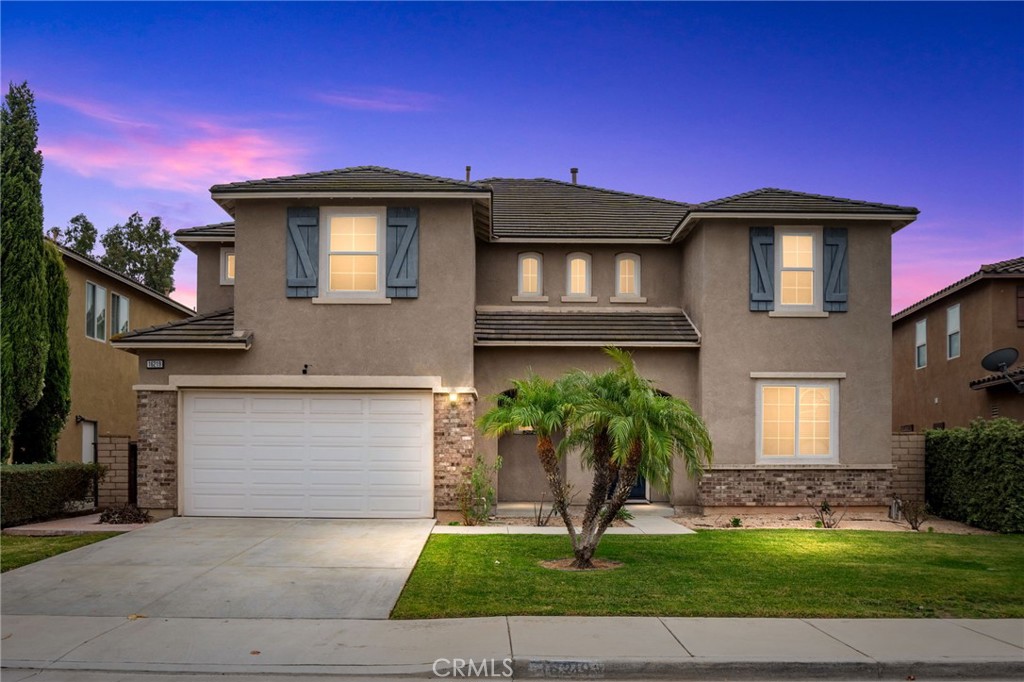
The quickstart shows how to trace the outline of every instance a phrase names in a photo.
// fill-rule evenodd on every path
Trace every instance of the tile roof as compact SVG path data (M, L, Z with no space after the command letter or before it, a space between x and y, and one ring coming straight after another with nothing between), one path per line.
M178 321L136 330L112 337L111 342L118 347L139 349L149 347L162 347L199 344L213 346L234 346L247 348L251 344L252 332L235 333L233 308L229 308L198 315Z
M699 334L686 314L682 312L554 312L531 310L508 310L504 311L480 311L476 312L475 339L476 345L577 345L600 346L612 344L628 346L643 345L699 346Z
M235 223L232 221L181 229L175 231L174 236L179 242L184 241L188 241L197 238L207 239L208 238L228 240L233 240L235 232Z
M984 389L1009 383L1004 375L1000 374L991 374L984 377L969 382L970 388L977 390ZM1024 380L1024 367L1019 367L1008 372L1009 377L1017 381Z
M358 166L305 174L261 179L214 185L210 190L213 195L224 194L279 192L283 193L308 192L368 192L372 193L411 192L449 192L454 191L487 194L488 190L474 183L374 166Z
M831 196L813 194L778 188L762 188L756 190L702 203L694 207L694 211L702 213L710 212L775 213L801 213L884 214L900 214L915 215L919 213L918 208L863 201Z
M893 323L942 298L983 278L994 276L998 277L1005 276L1024 275L1024 256L989 264L984 264L975 272L924 298L896 313L892 317Z
M494 237L510 239L645 239L660 240L668 238L686 214L691 204L542 178L534 179L490 178L477 183L492 190L492 229Z

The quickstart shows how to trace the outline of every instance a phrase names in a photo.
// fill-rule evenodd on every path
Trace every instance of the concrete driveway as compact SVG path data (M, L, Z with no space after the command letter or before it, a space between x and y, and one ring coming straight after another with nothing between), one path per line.
M114 616L221 618L387 619L431 531L433 520L361 520L173 518L134 532L85 547L3 574L1 613L8 615Z

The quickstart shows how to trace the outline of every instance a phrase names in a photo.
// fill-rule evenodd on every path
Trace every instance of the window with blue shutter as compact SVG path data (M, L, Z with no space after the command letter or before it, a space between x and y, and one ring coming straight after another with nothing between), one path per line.
M774 243L774 227L750 227L750 311L774 311L774 274L775 266Z
M824 228L823 233L823 279L824 285L823 310L827 312L846 312L848 308L848 240L846 228Z
M397 208L389 207L387 211L387 245L386 296L393 298L418 298L418 261L419 251L418 208Z
M290 298L312 298L318 295L319 246L319 209L315 207L292 207L287 209L286 240L286 295Z

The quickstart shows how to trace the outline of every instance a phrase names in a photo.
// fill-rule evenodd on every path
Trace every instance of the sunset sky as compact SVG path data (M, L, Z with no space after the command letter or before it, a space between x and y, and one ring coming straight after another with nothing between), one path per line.
M216 183L358 165L379 165L460 179L470 164L475 176L568 178L569 166L578 166L582 183L696 203L765 186L917 206L921 218L894 237L893 310L898 310L988 263L1024 255L1024 3L742 3L658 4L50 3L3 2L0 18L0 71L4 84L26 80L37 96L46 227L63 225L75 214L85 212L101 230L139 211L147 218L158 214L170 230L228 219L207 192ZM195 262L183 249L173 297L194 306Z

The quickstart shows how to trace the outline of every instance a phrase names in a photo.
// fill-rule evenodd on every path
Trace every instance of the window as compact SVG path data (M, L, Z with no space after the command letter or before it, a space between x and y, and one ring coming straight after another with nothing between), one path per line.
M947 308L947 359L953 359L960 357L961 345L960 320L960 304Z
M567 275L566 290L568 298L589 298L591 294L591 275L590 271L591 261L589 254L581 253L571 253L567 258Z
M235 279L235 252L233 247L221 247L221 254L220 284L233 286Z
M111 336L128 332L130 328L129 323L129 299L118 294L111 293Z
M924 368L927 364L927 329L926 320L923 319L916 322L915 329L915 365L917 369Z
M777 309L784 311L816 311L822 309L822 293L820 279L821 263L820 228L780 228L777 232L776 248L777 294Z
M838 383L834 381L808 382L764 381L758 383L758 463L769 463L797 459L824 460L837 460L838 399Z
M385 209L369 208L353 208L349 209L323 209L322 239L327 245L327 249L323 249L322 273L326 273L327 277L320 277L327 295L351 297L374 297L383 295L384 271L383 260Z
M106 289L87 281L85 294L86 304L86 336L104 342L106 338Z
M635 254L619 254L616 258L616 297L640 298L640 257Z
M524 253L519 255L519 273L518 296L523 297L538 298L543 295L543 283L542 256L537 253Z

